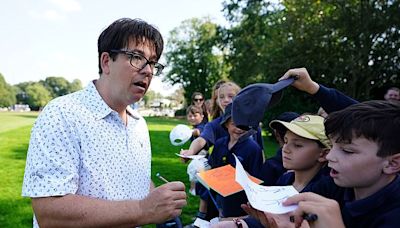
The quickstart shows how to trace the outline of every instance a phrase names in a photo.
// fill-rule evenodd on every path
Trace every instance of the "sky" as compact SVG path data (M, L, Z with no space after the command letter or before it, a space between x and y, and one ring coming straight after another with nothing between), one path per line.
M4 77L7 83L13 85L21 82L32 81L38 81L50 76L61 76L71 82L75 79L80 79L84 87L92 80L98 78L97 41L99 34L110 24L117 19L124 17L140 18L155 26L160 30L166 44L168 40L169 31L180 25L182 21L195 17L199 18L208 16L217 24L226 24L222 11L222 0L154 0L150 1L140 0L115 0L111 1L99 0L13 0L3 2L0 11L0 72ZM177 88L160 81L163 76L154 77L150 89L165 95L172 93Z

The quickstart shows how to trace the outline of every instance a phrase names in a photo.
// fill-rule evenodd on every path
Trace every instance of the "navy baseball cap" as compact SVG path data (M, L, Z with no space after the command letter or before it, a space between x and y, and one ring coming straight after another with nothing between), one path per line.
M224 127L224 125L229 119L230 117L231 119L232 107L232 103L231 103L227 105L224 111L224 115L223 113L220 123L220 125Z
M232 115L233 121L237 127L245 130L252 129L257 129L264 116L266 110L279 102L282 96L282 90L292 84L295 79L294 77L279 81L275 84L259 83L249 85L242 89L236 96L233 100L232 111Z

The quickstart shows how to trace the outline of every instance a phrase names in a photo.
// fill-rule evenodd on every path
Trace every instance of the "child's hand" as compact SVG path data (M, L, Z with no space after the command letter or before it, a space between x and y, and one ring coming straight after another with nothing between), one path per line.
M194 152L189 149L190 150L181 150L180 153L182 155L188 155L186 156L190 155L194 155ZM191 159L187 158L182 158L181 156L181 161L184 163L186 163Z
M192 134L192 136L196 138L196 137L200 136L200 130L198 129L193 129Z
M306 68L293 68L295 69L290 69L278 80L283 80L293 76L296 78L292 85L293 86L299 90L304 91L312 95L316 93L319 89L319 84L313 81L310 76Z
M294 196L288 198L282 205L286 205L298 204L298 208L293 212L293 217L295 222L297 226L303 225L303 216L305 213L310 214L316 214L318 217L316 221L310 222L304 222L304 226L308 223L313 227L344 227L339 205L335 200L330 199L326 198L314 193L309 192L305 193L301 193Z

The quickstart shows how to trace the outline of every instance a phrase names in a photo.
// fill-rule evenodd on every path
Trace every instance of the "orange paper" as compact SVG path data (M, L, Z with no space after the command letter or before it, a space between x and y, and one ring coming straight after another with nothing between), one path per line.
M201 172L197 174L200 183L208 189L212 189L224 197L234 194L243 190L243 189L235 180L235 168L228 164L228 165ZM264 182L250 175L248 175L250 179L254 182L258 184Z

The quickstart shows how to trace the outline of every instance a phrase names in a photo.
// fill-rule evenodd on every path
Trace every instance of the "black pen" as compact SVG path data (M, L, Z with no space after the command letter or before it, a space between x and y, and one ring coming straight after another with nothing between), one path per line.
M312 222L317 220L318 218L317 214L312 214L314 213L306 214L307 213L303 214L302 218L308 221L311 221Z
M314 214L311 213L311 214L304 213L302 216L303 219L308 221L313 222L317 220L318 219L318 215ZM295 222L294 220L294 216L290 216L290 222L294 223Z

